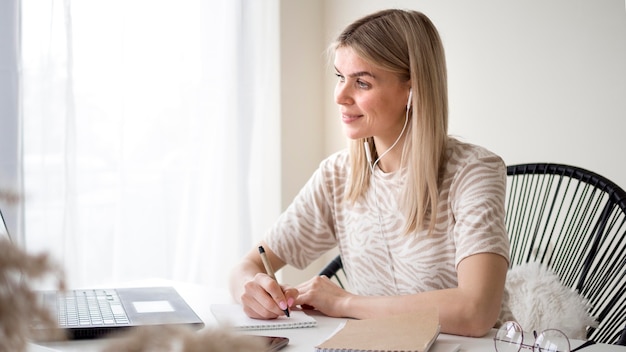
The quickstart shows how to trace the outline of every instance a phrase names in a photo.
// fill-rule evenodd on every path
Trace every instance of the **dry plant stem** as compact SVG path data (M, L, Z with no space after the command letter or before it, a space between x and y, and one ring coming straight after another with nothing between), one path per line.
M31 282L36 279L41 279L45 276L53 274L58 278L59 289L64 289L63 271L51 261L47 254L31 255L25 252L6 239L0 239L0 351L25 351L28 340L34 335L31 326L34 318L47 326L56 327L56 322L38 301L35 293L31 286Z
M265 342L254 336L238 334L224 328L208 329L197 331L185 327L173 326L154 326L150 327L142 327L127 331L120 339L114 339L102 352L262 352L266 350Z
M19 195L17 193L4 190L0 190L0 200L5 201L10 204L14 204L18 202L20 199Z

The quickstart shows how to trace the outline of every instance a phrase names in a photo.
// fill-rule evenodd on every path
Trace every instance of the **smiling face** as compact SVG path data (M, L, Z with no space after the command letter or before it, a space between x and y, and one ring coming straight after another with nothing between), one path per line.
M404 124L406 105L409 94L410 82L401 80L398 75L370 64L357 55L351 47L340 47L336 49L334 63L338 81L335 88L335 101L339 106L345 134L352 139L375 137L377 144L389 145L397 139Z

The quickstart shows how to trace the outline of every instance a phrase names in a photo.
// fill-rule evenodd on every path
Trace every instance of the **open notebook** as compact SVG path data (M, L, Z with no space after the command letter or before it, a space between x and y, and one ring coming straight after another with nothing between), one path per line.
M276 319L264 320L250 318L245 314L241 305L237 304L212 304L211 311L219 324L237 329L246 330L262 330L279 329L300 328L313 327L317 325L317 321L311 316L307 315L304 311L296 310L290 311L290 317L281 316Z

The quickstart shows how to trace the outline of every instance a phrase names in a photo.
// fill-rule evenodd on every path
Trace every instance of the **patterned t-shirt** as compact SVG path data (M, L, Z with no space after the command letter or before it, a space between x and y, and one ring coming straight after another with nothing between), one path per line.
M297 268L303 268L327 251L337 246L340 252L351 292L361 295L403 295L458 286L456 267L466 257L480 253L496 253L509 260L509 242L504 223L504 208L506 184L506 167L501 158L484 148L449 138L447 150L448 160L443 174L435 230L430 236L425 230L403 235L404 217L399 205L407 174L403 170L388 173L376 168L366 196L353 204L346 199L350 167L348 150L340 151L325 159L288 208L268 231L265 238L269 246L283 261ZM505 302L499 320L510 318L510 312Z

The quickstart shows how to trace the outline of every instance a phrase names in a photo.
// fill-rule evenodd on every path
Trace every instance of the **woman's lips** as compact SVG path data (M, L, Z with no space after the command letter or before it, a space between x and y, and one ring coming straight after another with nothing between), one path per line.
M343 123L347 123L348 124L353 122L358 119L362 117L362 115L357 115L343 114L341 115Z

